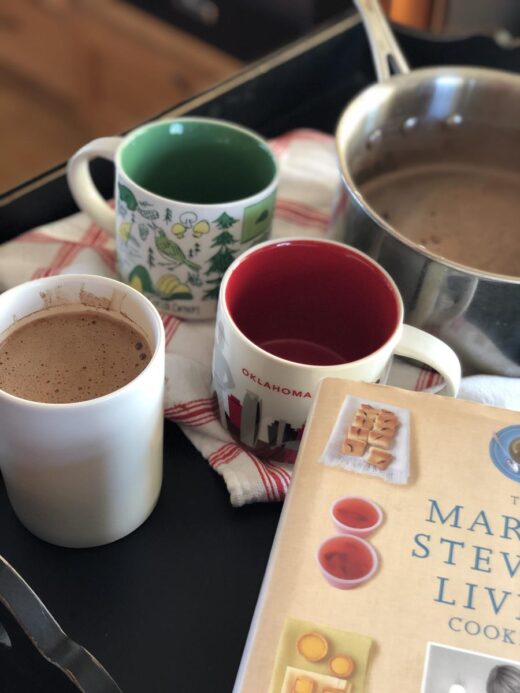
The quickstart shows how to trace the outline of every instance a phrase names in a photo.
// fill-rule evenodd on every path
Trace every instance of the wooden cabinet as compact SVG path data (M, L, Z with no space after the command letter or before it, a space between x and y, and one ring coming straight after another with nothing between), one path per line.
M3 0L0 4L0 124L4 141L17 139L17 122L26 121L21 117L6 124L2 113L9 101L9 89L19 105L25 100L32 113L30 132L24 123L23 137L45 137L45 132L39 133L39 117L61 121L66 151L58 156L56 136L49 138L48 147L53 150L49 161L42 161L41 170L69 156L72 142L78 147L92 137L123 131L236 72L242 63L217 49L118 0ZM37 174L39 170L28 170L22 179ZM35 149L43 149L39 140Z

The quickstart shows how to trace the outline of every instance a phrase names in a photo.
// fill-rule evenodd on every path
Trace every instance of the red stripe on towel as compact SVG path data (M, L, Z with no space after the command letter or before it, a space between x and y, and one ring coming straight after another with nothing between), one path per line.
M166 345L168 345L172 339L177 330L183 322L175 317L171 315L162 314L161 315L165 331L165 337Z
M240 455L244 451L239 446L231 443L228 443L220 448L212 454L208 456L208 460L211 466L215 469L221 465L227 464Z
M311 130L304 129L300 129L289 132L288 134L272 139L269 144L276 150L282 152L286 150L292 142L296 140L300 141L304 140L325 143L330 143L334 141L333 136L323 133Z
M277 200L275 213L277 217L306 226L319 228L323 230L327 230L330 220L330 216L316 209L302 203L285 199Z
M261 461L254 455L248 451L244 450L245 454L250 458L253 464L257 471L261 481L262 481L266 494L268 500L276 500L276 493L272 481L267 473L265 468Z
M282 498L286 495L289 483L290 478L286 471L278 467L270 462L264 461L264 465L276 479L277 486Z
M79 252L84 248L93 246L99 241L97 240L107 233L97 225L92 223L83 236L80 241L74 242L67 241L60 244L58 250L50 264L47 267L39 268L31 275L33 279L59 274L61 270L70 265Z
M178 423L189 426L200 426L219 419L218 403L215 398L204 398L187 403L183 403L167 408L164 413L165 417Z

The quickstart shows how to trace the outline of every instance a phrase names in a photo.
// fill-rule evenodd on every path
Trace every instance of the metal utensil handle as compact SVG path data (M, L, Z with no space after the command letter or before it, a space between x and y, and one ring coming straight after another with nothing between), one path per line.
M84 693L122 693L120 688L96 658L89 652L66 635L36 594L8 562L0 554L0 616L5 619L4 610L25 635L30 643L44 660L56 666L76 688ZM0 645L10 645L9 633L0 622Z
M380 5L378 0L354 0L358 10L362 17L369 41L377 77L380 82L388 79L394 74L402 74L410 72L410 68L404 56Z

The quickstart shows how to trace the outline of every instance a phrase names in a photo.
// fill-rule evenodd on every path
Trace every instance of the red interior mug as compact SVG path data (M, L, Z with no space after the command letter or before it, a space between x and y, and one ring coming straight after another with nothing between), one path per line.
M294 456L317 385L323 377L341 377L375 383L379 379L393 353L419 360L439 371L444 378L446 394L455 395L460 382L460 364L454 352L440 340L415 328L403 324L403 305L397 287L387 272L368 256L343 244L325 240L299 238L271 241L255 246L234 261L224 275L220 290L213 363L213 384L218 397L222 422L237 439L260 454L287 460Z

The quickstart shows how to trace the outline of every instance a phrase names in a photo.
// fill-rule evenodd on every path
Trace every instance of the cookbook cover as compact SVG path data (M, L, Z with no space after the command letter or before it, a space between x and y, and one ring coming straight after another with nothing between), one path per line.
M327 378L322 383L306 428L236 682L235 691L281 693L471 693L520 691L520 418L517 412L388 387Z

